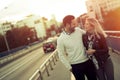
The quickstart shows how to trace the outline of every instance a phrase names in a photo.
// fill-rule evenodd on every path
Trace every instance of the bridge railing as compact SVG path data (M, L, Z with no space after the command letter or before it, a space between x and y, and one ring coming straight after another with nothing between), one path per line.
M48 77L49 75L50 77L50 70L53 70L54 68L54 64L55 66L58 59L58 54L56 50L51 54L52 55L48 57L50 58L47 58L45 62L41 65L39 69L37 70L36 71L29 79L30 80L43 80L44 73L46 72ZM109 48L110 47L114 50L120 52L120 36L116 36L116 34L119 35L120 33L120 31L114 32L116 31L105 31L108 35L107 40Z
M15 60L16 59L20 58L20 57L25 55L32 51L33 51L41 47L43 43L37 43L39 44L35 44L31 46L27 46L23 49L20 50L12 54L2 57L0 57L0 67L10 62Z
M120 31L105 31L105 33L109 36L120 37Z
M56 65L56 63L58 60L58 54L56 50L46 59L46 60L40 67L37 71L36 69L36 72L28 79L31 80L43 80L44 75L46 72L47 76L50 76L50 70L53 70L55 65Z
M114 50L115 52L120 54L120 31L105 31L108 35L107 39L108 45L108 46L112 48L113 52Z

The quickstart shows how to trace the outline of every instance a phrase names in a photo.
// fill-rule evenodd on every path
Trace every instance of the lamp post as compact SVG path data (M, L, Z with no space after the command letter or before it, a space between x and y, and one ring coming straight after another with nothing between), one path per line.
M10 51L10 50L7 40L6 36L3 30L3 24L1 30L2 28L2 32L5 42L8 52Z
M3 23L1 27L2 32L5 42L8 52L10 51L10 50L6 36L5 32L3 28L3 26L4 28ZM2 10L4 11L5 10L9 7L5 6Z

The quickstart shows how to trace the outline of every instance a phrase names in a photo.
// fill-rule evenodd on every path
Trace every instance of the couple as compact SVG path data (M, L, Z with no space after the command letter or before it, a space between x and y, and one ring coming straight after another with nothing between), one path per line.
M88 80L97 80L97 78L100 80L114 80L113 66L112 62L108 53L108 48L106 43L105 36L106 36L97 20L93 18L87 18L85 22L85 29L86 31L83 30L78 27L77 28L78 24L74 16L72 15L68 15L63 18L63 20L64 30L59 37L57 41L57 49L59 57L61 61L66 67L67 68L74 74L76 80L85 80L85 76L86 76Z

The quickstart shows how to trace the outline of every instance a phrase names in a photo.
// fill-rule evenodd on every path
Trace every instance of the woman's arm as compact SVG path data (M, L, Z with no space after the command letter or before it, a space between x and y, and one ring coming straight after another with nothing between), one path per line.
M94 44L97 46L100 46L96 48L96 52L97 54L101 54L108 53L109 50L108 47L106 40L106 38L102 35L100 35L100 37L98 45Z

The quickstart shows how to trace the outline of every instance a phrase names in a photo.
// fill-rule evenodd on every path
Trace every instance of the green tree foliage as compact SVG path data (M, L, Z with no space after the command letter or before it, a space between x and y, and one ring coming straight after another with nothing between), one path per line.
M27 40L28 28L25 26L20 28L15 28L6 32L7 41L8 41L10 49L17 47L22 46L27 44Z
M8 30L5 35L6 38L10 49L12 49L22 46L27 45L38 40L35 29L34 28L30 28L27 26L22 26L24 27L16 28L11 29L13 30ZM8 50L7 49L5 42L4 37L3 35L0 35L0 52Z
M0 34L0 52L6 51L7 49L4 38L4 36Z

